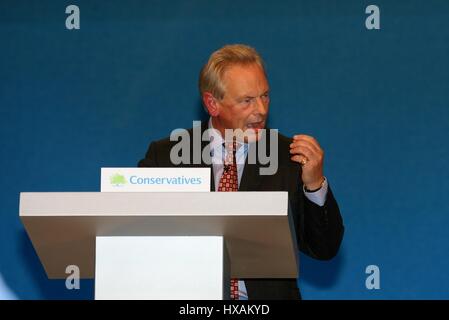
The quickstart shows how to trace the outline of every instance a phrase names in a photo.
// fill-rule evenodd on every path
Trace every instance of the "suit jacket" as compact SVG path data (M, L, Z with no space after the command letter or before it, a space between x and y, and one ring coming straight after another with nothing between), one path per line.
M294 225L296 232L298 247L304 253L316 259L325 260L333 258L337 253L343 237L344 229L342 220L338 206L329 186L325 203L322 207L312 202L305 197L301 177L301 166L297 163L290 160L289 146L292 139L279 134L278 147L278 171L273 175L259 175L260 163L248 164L248 157L247 157L239 187L239 191L287 191ZM247 289L249 299L300 299L300 293L295 279L244 279ZM212 169L212 165L207 165L203 161L199 164L193 164L193 160L187 165L174 165L170 160L170 150L177 142L167 138L151 143L144 159L139 160L138 167L173 167L177 166L192 167L208 167ZM211 191L215 191L214 174L211 174ZM203 122L201 126L202 134L208 127L207 122ZM202 149L210 142L206 141L201 143ZM267 135L267 149L269 146L269 135ZM189 132L192 138L192 128ZM191 161L193 156L191 151Z

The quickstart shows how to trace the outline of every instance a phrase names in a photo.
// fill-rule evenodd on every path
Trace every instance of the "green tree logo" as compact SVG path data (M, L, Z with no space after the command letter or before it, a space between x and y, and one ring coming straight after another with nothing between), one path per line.
M116 187L125 185L127 183L126 178L122 175L117 173L110 177L110 182L113 186L117 186Z

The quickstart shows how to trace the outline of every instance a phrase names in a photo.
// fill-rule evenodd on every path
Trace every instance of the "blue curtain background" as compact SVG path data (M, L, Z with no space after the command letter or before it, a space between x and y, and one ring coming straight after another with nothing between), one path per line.
M207 118L201 107L197 86L198 72L212 51L227 43L245 43L255 47L266 61L271 89L270 125L285 134L305 133L317 137L326 153L325 172L340 205L347 231L339 255L330 262L319 262L301 255L300 285L304 299L449 299L449 202L445 199L449 190L449 140L449 2L445 0L371 1L316 0L312 1L177 1L2 1L0 5L0 220L0 273L20 299L93 299L93 280L82 280L80 290L66 290L63 281L48 280L18 216L19 193L47 191L99 191L99 168L109 166L135 166L144 155L150 141L167 136L173 128L192 127L192 121ZM367 30L365 8L372 3L380 7L381 30ZM81 30L67 30L65 7L77 4L81 12ZM367 290L365 268L372 264L380 267L381 290Z

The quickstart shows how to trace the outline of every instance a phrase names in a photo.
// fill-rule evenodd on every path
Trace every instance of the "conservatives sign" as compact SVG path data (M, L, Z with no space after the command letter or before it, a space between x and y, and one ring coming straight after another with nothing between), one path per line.
M210 192L210 168L101 168L101 191L104 192Z

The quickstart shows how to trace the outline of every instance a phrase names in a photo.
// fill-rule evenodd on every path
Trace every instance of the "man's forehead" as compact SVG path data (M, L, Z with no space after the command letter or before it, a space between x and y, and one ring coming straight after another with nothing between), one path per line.
M266 78L265 74L263 70L259 65L255 64L248 65L234 65L229 67L226 71L223 78L223 84L225 85L226 89L231 91L235 94L242 95L251 94L261 94L260 90L264 91L268 90L268 82Z
M224 79L231 79L235 80L237 78L252 79L256 78L265 77L264 71L262 67L255 63L251 63L253 64L237 64L231 65L228 67L224 73Z

